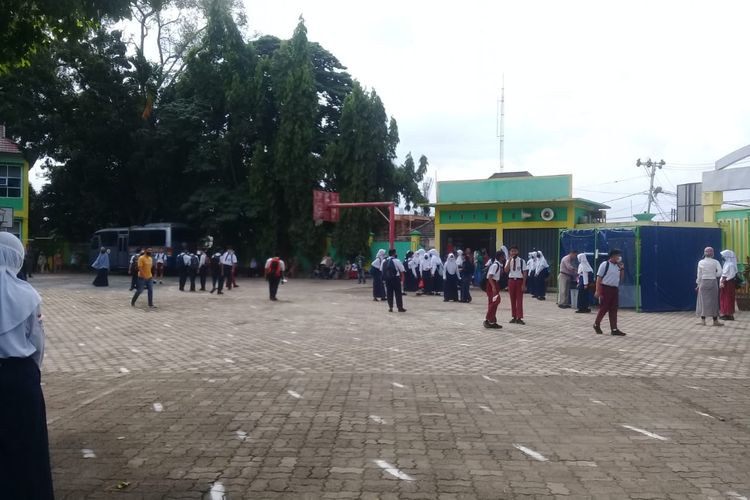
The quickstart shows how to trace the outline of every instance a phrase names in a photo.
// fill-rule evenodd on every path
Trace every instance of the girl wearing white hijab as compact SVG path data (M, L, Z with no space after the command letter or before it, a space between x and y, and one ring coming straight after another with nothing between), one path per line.
M423 294L433 295L434 286L433 271L431 254L423 250L421 252L420 269L423 282Z
M386 253L384 249L379 249L375 259L371 264L370 274L371 274L373 281L373 301L386 300L386 296L382 272L382 268L385 258Z
M720 253L724 261L720 283L720 319L734 321L735 304L736 296L736 278L738 274L737 261L736 257L733 251L727 249Z
M6 232L0 232L0 482L2 498L44 500L53 499L45 405L40 383L40 370L44 353L44 335L40 310L41 298L31 285L16 277L24 262L24 249L18 237Z
M577 308L576 313L590 313L591 311L589 304L589 286L593 281L593 268L591 267L584 252L578 254L578 260L579 264L577 269L578 277L578 289Z
M443 288L443 263L436 249L431 249L430 251L432 271L432 282L433 292L437 295L441 295Z
M458 300L458 265L455 257L453 253L450 253L444 265L443 279L444 285L444 302L452 301L457 302Z
M550 273L549 269L549 265L541 251L536 251L536 270L535 274L536 284L535 288L536 294L536 298L539 300L546 300L547 279Z
M536 289L537 283L536 277L537 263L536 251L533 251L528 254L529 258L527 262L528 273L527 286L527 292L531 294L533 298L537 298L538 294Z

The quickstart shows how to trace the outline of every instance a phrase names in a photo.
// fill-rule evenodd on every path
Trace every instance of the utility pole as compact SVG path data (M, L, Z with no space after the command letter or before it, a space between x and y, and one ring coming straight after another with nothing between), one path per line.
M663 159L658 162L654 162L649 158L643 163L640 158L636 162L636 166L639 167L643 166L650 170L649 174L650 178L650 185L648 195L648 204L647 213L651 213L651 206L654 201L655 203L654 179L656 174L656 168L662 169L666 162Z
M496 137L499 138L499 170L502 174L504 170L504 118L505 113L504 108L504 73L502 77L501 96L497 102L496 129Z

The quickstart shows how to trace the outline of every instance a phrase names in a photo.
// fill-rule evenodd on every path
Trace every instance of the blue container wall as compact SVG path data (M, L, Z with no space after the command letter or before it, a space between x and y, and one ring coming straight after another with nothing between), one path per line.
M718 253L721 246L721 230L717 228L677 228L644 226L640 228L641 253L641 286L642 310L651 312L662 311L694 311L696 304L695 286L697 263L702 258L704 248L711 245Z

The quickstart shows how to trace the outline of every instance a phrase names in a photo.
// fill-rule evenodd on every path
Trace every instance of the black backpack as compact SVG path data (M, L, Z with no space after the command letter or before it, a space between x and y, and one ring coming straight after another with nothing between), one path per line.
M179 269L183 268L184 266L184 253L181 253L177 256L176 261L176 268Z
M200 269L199 268L199 259L197 255L193 254L191 254L190 258L190 265L191 269L196 270Z
M481 290L485 291L487 290L488 282L488 275L489 269L493 266L495 262L497 262L498 261L494 260L490 262L490 263L486 268L482 270L482 277L480 281L480 286Z
M397 270L393 258L387 258L385 266L383 273L384 273L384 279L388 280L391 279L397 278Z

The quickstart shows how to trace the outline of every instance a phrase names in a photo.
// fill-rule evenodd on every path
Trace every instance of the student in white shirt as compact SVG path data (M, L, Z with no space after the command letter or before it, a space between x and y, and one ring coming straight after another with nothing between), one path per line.
M577 308L576 313L590 313L591 311L589 304L589 285L591 282L593 274L593 269L590 265L587 257L584 252L576 255L579 263L577 270L578 277L577 288ZM568 280L567 276L563 273L559 274L564 281Z
M162 283L166 262L166 254L162 251L158 251L154 256L154 260L156 267L156 272L155 276L158 280L160 285Z
M600 302L599 310L594 325L594 329L597 334L603 334L600 324L605 314L609 313L609 319L612 336L623 336L626 334L619 330L617 324L617 314L619 303L619 285L624 275L624 267L622 263L622 258L621 251L615 248L609 252L609 259L600 265L597 272L597 276L595 297L599 298Z
M495 259L490 262L488 266L486 287L485 291L488 297L488 307L484 323L484 327L490 329L499 329L503 327L497 323L497 310L500 304L500 293L499 282L502 272L500 261L504 255L499 250L496 254Z
M397 253L395 249L390 249L388 258L383 262L382 267L383 279L387 293L387 299L389 308L389 312L393 312L394 295L398 312L407 312L403 305L401 282L402 278L406 271L402 263L397 257Z
M285 270L285 263L278 256L267 259L264 267L266 278L269 284L269 293L271 301L277 301L277 293L279 285L282 281Z
M220 258L220 262L222 266L222 274L219 283L219 293L222 292L224 284L226 284L227 290L231 290L233 286L233 270L237 263L237 258L231 246L227 246L227 248Z
M387 254L384 249L379 249L374 260L371 264L370 273L373 280L373 301L386 300L386 293L383 281L382 266Z
M508 276L508 288L511 305L512 319L510 323L525 325L523 319L524 315L523 310L523 295L528 272L524 259L518 256L519 251L517 246L513 245L510 248L510 256L505 265L505 271Z
M718 320L720 306L719 299L719 280L722 275L722 267L717 260L714 259L714 251L712 247L706 247L704 250L704 257L698 264L696 282L696 290L698 294L696 312L701 319L701 324L706 325L706 316L711 316L713 320L713 326L724 326Z

